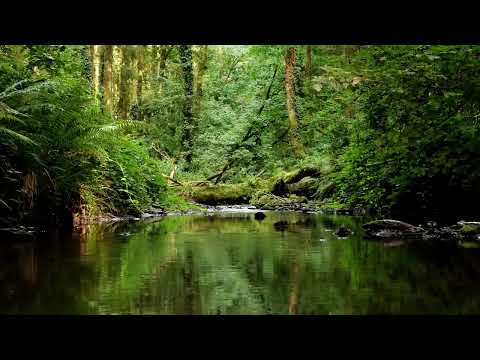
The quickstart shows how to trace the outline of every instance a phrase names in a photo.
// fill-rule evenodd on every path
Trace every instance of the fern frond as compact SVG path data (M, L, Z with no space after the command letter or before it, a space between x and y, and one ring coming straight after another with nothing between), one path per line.
M29 116L16 110L10 107L6 104L5 103L0 101L0 110L2 110L7 113L17 116L22 116L27 117Z
M25 121L24 121L13 115L5 112L2 112L0 109L0 121L15 123L20 123L18 124L26 125Z
M2 126L0 126L0 134L3 133L13 138L22 142L27 143L33 145L37 145L35 142L28 137L19 133Z
M22 80L14 84L3 91L0 95L0 100L6 99L16 95L30 93L44 87L49 85L48 82L43 79L39 79L37 80ZM30 82L33 84L22 89L16 89L21 85Z

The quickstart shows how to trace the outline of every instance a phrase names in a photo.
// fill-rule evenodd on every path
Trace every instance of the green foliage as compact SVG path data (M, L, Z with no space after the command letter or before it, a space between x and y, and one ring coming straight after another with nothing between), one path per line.
M0 197L3 205L0 211L6 216L31 218L36 220L53 217L61 221L70 213L84 209L87 215L95 215L105 212L119 213L130 212L137 213L151 206L173 206L174 198L168 195L165 181L161 175L165 167L160 161L152 157L143 139L129 134L139 131L139 126L129 121L115 121L103 114L90 93L90 84L84 76L84 48L75 46L59 47L12 46L1 48L0 67L7 70L0 78L1 91L0 96L0 155L3 161L0 167L3 173Z
M475 160L480 149L478 120L478 98L480 90L478 53L480 48L475 46L389 46L369 49L359 53L357 62L363 62L365 79L357 86L358 102L361 113L352 124L354 130L350 139L351 143L339 160L336 181L340 189L339 198L352 204L367 206L377 209L410 202L409 206L431 206L434 197L439 198L446 192L454 192L456 196L443 198L447 203L460 193L479 196L478 177L480 170ZM453 202L459 204L466 199L462 196Z
M272 184L301 169L318 168L321 176L299 181L290 191L320 201L325 205L359 206L381 211L391 209L445 209L441 202L459 205L480 195L480 168L476 161L479 151L480 46L312 46L312 72L305 75L306 46L296 46L295 88L300 140L306 153L300 160L294 157L290 140L285 88L285 52L290 46L209 46L201 96L196 93L197 56L193 56L193 95L186 91L179 46L146 46L142 76L137 68L137 48L127 46L128 64L118 69L112 80L116 85L122 74L131 77L113 97L115 104L123 103L116 97L129 96L128 118L112 119L100 107L101 93L93 99L92 74L86 46L33 46L0 46L0 167L1 173L0 210L4 215L86 211L91 214L132 212L137 213L151 206L186 208L188 204L167 187L163 176L176 169L176 178L183 184L210 179L217 184L194 190L210 202L217 198L227 202L272 195ZM142 77L142 96L135 99L133 86ZM192 117L186 120L185 108L195 95ZM186 130L193 132L191 146L185 147ZM187 186L177 192L189 196L193 192ZM193 155L191 165L185 162L187 152Z
M251 185L247 183L242 184L238 183L239 184L227 184L211 185L193 186L187 190L189 197L195 201L204 204L210 204L214 205L221 204L243 204L248 203L249 200L253 191Z

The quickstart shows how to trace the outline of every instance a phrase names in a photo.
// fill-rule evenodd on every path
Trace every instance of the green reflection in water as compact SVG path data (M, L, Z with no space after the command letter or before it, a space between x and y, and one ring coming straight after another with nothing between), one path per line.
M66 236L51 234L40 242L14 245L4 241L0 247L0 313L41 314L432 314L478 313L480 309L479 294L476 283L480 276L479 253L473 250L437 250L407 246L389 247L361 239L361 218L293 213L269 213L264 221L255 221L252 213L224 213L210 216L168 217L159 221L116 224L110 227L98 226L83 229L83 233ZM338 239L333 232L341 225L354 229L354 235L346 239ZM288 220L289 226L281 232L272 225L278 220Z

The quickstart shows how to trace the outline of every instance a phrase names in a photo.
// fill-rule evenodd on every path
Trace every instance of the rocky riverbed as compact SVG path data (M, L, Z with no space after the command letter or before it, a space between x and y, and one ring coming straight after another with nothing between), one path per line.
M480 248L480 222L466 221L460 221L450 226L440 226L432 221L417 226L404 222L392 219L383 219L365 223L362 227L364 231L364 239L383 242L387 245L396 246L405 244L421 242L427 244L446 244L469 248ZM289 203L272 206L236 205L208 205L196 204L195 208L182 211L168 211L158 208L152 208L137 216L130 215L122 216L104 215L85 222L79 225L117 222L122 221L136 221L159 218L167 216L198 215L208 216L220 212L255 213L254 218L259 221L263 220L271 211L281 211L311 213L318 213L328 215L341 215L360 216L365 214L361 209L330 209L320 208L302 203ZM35 239L40 233L46 231L37 227L15 226L5 226L0 229L0 237L18 241L26 241ZM336 230L337 236L344 238L351 235L351 229L343 227ZM283 229L287 228L288 224L275 224Z
M460 221L453 225L441 227L434 222L427 222L426 224L417 226L396 220L388 219L378 220L367 223L362 226L365 231L365 238L378 241L392 242L396 242L400 241L404 243L423 242L434 244L446 244L457 245L463 247L480 247L480 222L474 222Z

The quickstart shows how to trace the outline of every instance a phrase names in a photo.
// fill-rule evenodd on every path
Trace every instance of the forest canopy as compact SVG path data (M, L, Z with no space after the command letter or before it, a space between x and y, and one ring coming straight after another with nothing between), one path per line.
M421 214L452 213L467 216L473 212L480 192L480 166L477 160L480 152L480 46L406 45L379 46L363 45L254 45L248 46L184 45L0 45L0 218L7 223L30 222L71 223L73 219L110 214L138 214L151 208L186 209L198 203L250 203L260 207L291 203L302 203L325 208L361 208L372 212Z

